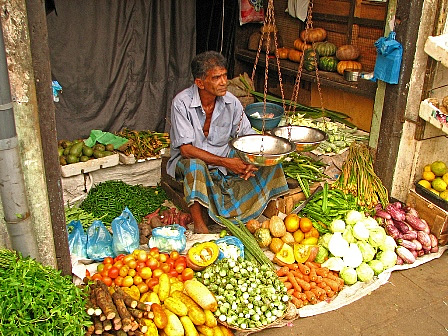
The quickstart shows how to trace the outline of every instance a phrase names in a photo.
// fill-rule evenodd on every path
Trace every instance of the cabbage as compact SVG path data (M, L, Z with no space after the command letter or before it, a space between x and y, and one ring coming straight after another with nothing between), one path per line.
M368 264L363 262L356 268L356 272L359 280L363 282L368 282L372 279L374 275L374 271L373 270Z
M317 254L314 260L314 262L320 263L321 264L327 260L329 254L327 248L326 248L323 246L319 246L319 249Z
M344 266L356 268L357 267L363 262L363 257L361 252L357 244L355 243L350 243L346 254L343 256Z
M357 273L355 269L350 267L345 267L340 271L339 276L345 281L343 282L347 285L351 285L357 282Z
M364 224L367 229L370 230L379 227L379 225L377 221L374 218L370 217L366 217L363 221Z
M332 221L329 228L332 232L344 232L345 226L346 226L345 222L341 219L336 219Z
M349 245L349 243L342 238L342 234L341 232L337 232L332 235L332 236L328 244L328 248L330 253L334 256L339 257L343 257L346 253L348 249Z
M384 269L384 265L380 260L376 260L376 259L368 262L368 264L373 270L375 275L377 275L381 273Z
M379 226L375 228L369 230L369 242L373 247L377 247L381 246L386 238L386 233L383 227Z
M372 261L376 253L376 249L371 246L367 241L358 241L358 243L357 244L361 252L363 262L367 262Z
M379 247L379 249L383 251L387 251L389 250L394 251L397 246L396 241L391 236L387 235L386 236L383 242Z
M387 269L392 267L395 266L395 265L397 261L397 255L394 250L386 250L384 251L380 251L377 256L376 259L379 260L383 263L384 267L384 269Z
M347 225L342 235L343 238L349 243L353 243L357 242L357 240L353 235L353 227L349 225Z
M365 226L363 221L358 221L353 227L353 234L356 239L361 240L365 240L369 238L369 231Z
M344 267L344 263L341 257L331 257L323 263L321 265L322 267L326 267L331 270L340 272Z
M324 234L318 238L318 245L321 246L326 247L324 248L328 249L328 245L330 240L333 235L332 233L326 233Z
M364 215L362 213L355 210L351 210L347 212L345 222L349 225L353 225L359 221L362 221L360 220L364 219Z

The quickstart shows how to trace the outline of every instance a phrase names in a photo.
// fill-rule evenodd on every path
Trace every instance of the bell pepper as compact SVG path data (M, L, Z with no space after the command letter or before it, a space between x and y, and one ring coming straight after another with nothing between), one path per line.
M191 262L197 265L202 267L207 266L211 264L218 258L219 252L219 248L216 243L212 242L204 242L191 247L188 252L188 256Z

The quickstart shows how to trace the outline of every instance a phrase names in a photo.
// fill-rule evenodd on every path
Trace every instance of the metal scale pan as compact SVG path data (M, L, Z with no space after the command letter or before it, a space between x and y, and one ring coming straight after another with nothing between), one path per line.
M287 125L289 126L283 126L277 127L271 130L271 133L276 136L281 137L290 141L295 144L295 152L308 152L313 150L317 148L321 142L325 141L328 137L325 132L315 128L304 126Z

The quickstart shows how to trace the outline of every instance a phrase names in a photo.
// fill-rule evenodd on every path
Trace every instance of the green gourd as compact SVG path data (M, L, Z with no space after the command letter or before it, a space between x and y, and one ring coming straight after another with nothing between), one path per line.
M315 49L319 56L331 56L336 54L337 46L334 44L330 42L326 41L324 42L316 42L315 45Z
M338 60L333 56L324 56L319 58L319 62L318 65L319 69L323 70L324 71L335 72L337 69Z
M314 71L316 68L316 64L318 64L319 60L319 55L312 49L308 49L304 51L304 59L303 68L308 71Z

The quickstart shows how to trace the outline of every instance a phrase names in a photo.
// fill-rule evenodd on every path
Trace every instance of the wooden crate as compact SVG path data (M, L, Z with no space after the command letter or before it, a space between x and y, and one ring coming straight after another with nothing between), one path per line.
M448 211L446 211L436 205L417 193L416 193L415 189L411 189L408 195L407 199L406 204L414 208L418 211L420 217L426 221L430 227L431 231L438 239L440 245L446 245L448 241Z

